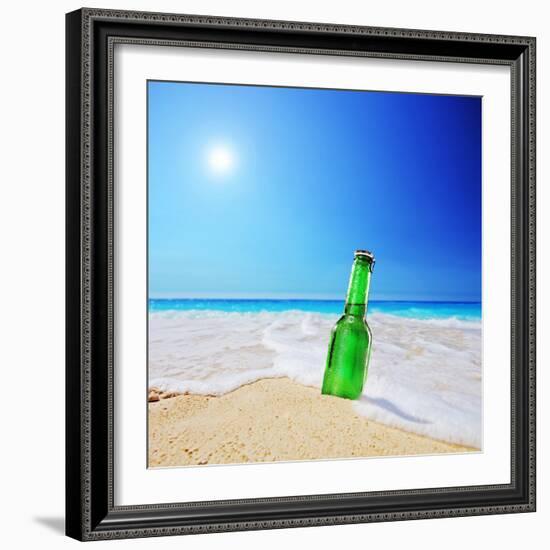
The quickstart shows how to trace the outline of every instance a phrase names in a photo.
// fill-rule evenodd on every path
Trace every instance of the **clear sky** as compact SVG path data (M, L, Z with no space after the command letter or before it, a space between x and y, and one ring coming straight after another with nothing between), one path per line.
M481 98L473 97L164 82L148 82L148 127L149 291L151 297L299 297L344 298L355 248L365 248L373 251L377 259L371 286L371 299L478 301L481 295Z

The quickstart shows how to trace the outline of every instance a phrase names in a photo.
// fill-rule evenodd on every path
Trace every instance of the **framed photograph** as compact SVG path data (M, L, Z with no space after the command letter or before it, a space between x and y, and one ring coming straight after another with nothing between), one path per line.
M67 418L66 531L73 538L91 540L535 511L535 38L89 9L67 14Z

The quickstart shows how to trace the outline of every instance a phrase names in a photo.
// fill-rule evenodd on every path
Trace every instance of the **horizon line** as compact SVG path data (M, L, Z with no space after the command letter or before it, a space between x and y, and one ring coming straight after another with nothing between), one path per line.
M213 297L200 296L195 297L167 296L148 296L148 300L164 300L168 301L175 300L195 301L199 300L218 301L294 301L345 302L345 299L339 298L323 298L301 297L219 297L221 296ZM405 303L409 302L426 303L445 303L468 304L481 304L482 300L430 299L415 299L411 298L403 299L379 298L370 298L367 302L398 302Z

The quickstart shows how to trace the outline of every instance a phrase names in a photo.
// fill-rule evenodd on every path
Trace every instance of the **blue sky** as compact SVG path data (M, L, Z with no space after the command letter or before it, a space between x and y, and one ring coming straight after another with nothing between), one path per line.
M371 287L371 299L478 301L481 295L481 98L474 97L164 82L148 82L148 131L149 287L150 297L297 297L344 298L355 248L373 250L377 260Z

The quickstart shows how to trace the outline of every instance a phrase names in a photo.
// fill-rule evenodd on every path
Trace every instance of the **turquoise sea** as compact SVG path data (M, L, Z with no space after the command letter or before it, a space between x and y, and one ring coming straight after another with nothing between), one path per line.
M212 311L244 313L298 311L326 314L338 314L342 312L344 307L344 302L340 300L273 299L163 299L149 299L149 312L206 310ZM368 308L369 313L383 313L408 318L425 320L430 319L445 319L452 318L468 321L481 320L481 302L432 302L410 301L382 301L370 300Z

